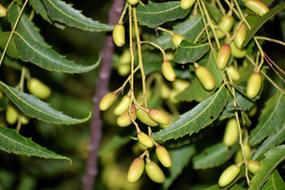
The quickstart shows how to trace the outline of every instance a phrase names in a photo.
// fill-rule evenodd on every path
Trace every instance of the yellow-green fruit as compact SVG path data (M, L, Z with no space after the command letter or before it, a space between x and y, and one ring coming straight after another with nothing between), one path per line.
M185 37L179 34L176 33L172 35L172 42L176 48L178 47L184 38Z
M232 65L231 65L227 67L227 72L230 78L234 81L239 81L240 79L240 75L238 70Z
M232 165L230 166L224 170L220 177L218 181L218 183L220 187L224 187L231 183L238 175L240 172L240 166L236 165Z
M236 46L234 42L231 42L230 46L231 48L231 52L232 56L233 56L237 58L242 58L246 56L246 50L242 49L240 49Z
M183 9L188 9L192 7L196 0L181 0L180 3L180 7Z
M223 142L225 145L230 147L230 146L234 145L238 138L238 126L237 122L235 118L231 118L233 119L230 119L227 123L223 139Z
M148 113L148 115L149 115L151 119L160 124L166 125L170 123L170 120L167 114L166 114L162 111L155 109L150 109Z
M125 76L129 74L131 70L131 66L130 61L131 63L131 58L130 51L127 49L125 49L119 59L118 64L117 70L120 76Z
M167 85L164 83L163 82L160 86L159 90L160 94L161 97L165 99L169 98L169 93L171 92Z
M228 15L223 16L221 20L218 25L221 30L226 33L229 32L230 32L231 29L233 25L234 21L234 19L232 15L226 14Z
M22 124L25 125L29 123L29 118L28 118L25 116L21 115L20 117L19 115L19 119Z
M166 61L163 61L161 69L162 71L163 76L169 81L174 81L176 77L176 76L175 72L171 64L168 60L164 60Z
M158 125L157 123L150 118L147 112L143 110L138 108L136 111L136 115L139 120L143 123L149 126L154 127Z
M245 0L245 2L244 2L246 7L258 15L261 16L265 14L269 11L269 9L265 3L261 0Z
M190 84L188 81L179 79L177 79L172 83L174 90L178 91L176 92L181 92L185 90Z
M115 116L116 115L120 115L124 113L129 107L131 103L131 99L130 96L126 95L127 96L124 96L120 102L116 107L114 111Z
M145 146L149 148L153 147L154 143L153 144L153 139L148 135L142 132L140 132L137 134L137 138L140 143Z
M51 94L51 92L50 88L39 80L35 78L30 78L32 79L28 80L27 87L30 93L38 97L39 98L44 99L48 98Z
M162 146L158 145L156 148L156 154L158 158L158 159L161 163L163 166L168 168L171 167L172 163L170 156L167 150L167 149Z
M247 26L243 23L241 23L238 27L235 34L234 41L235 44L237 48L242 48L242 46L244 42L247 35Z
M257 173L260 168L260 162L255 160L248 160L247 165L248 163L248 170L252 173L254 174Z
M106 95L104 95L99 104L99 107L101 111L104 111L110 108L115 101L116 99L116 93L112 92L107 93Z
M215 28L215 32L218 39L221 39L225 37L226 35L221 29L217 28L216 30Z
M4 6L0 4L0 17L5 17L7 14L7 10Z
M221 70L223 70L227 65L231 55L231 49L229 44L223 44L218 53L217 58L217 67Z
M246 159L249 159L251 156L251 149L250 147L247 143L243 145L244 151L245 151L245 155ZM239 150L236 155L235 158L235 163L237 164L243 162L242 150Z
M262 85L262 78L261 74L257 73L258 72L253 72L250 76L247 83L247 88L246 93L249 98L255 98L259 93L261 89Z
M214 77L210 71L205 67L203 66L199 66L199 65L195 63L194 65L195 67L195 73L198 79L201 83L204 88L209 91L214 89L216 84L214 83L216 83Z
M124 46L125 42L125 29L123 25L124 24L116 24L113 29L113 40L116 46L120 47Z
M16 123L18 119L18 115L17 111L14 107L10 106L8 106L6 112L6 119L8 124L12 125Z
M136 112L134 107L132 107L130 112L129 114L129 110L125 111L124 113L117 118L117 125L120 127L125 127L129 126L132 122L133 121L136 119Z
M155 162L151 161L150 161L148 162L147 162L145 167L146 173L151 180L157 183L163 183L165 179L165 175L164 174L160 168Z
M135 158L131 164L128 171L127 180L131 183L133 183L137 181L141 176L144 170L145 163L143 159L144 158L137 157L139 158Z
M135 5L139 3L139 0L127 0L128 3L132 5Z
M119 75L122 76L126 76L130 73L131 69L131 66L129 64L125 64L123 65L119 65L117 69Z

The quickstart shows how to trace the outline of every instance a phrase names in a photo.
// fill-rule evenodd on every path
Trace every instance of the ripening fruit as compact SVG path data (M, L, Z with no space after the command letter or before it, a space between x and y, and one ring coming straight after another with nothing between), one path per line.
M258 15L261 16L265 14L269 11L269 9L265 3L261 0L245 0L245 2L244 2L246 7Z
M174 90L178 91L176 92L181 92L185 90L190 84L188 81L179 79L177 79L172 83Z
M248 163L248 170L252 173L254 174L257 173L260 168L260 162L255 160L248 160L247 165Z
M231 55L231 49L229 44L223 44L218 53L217 58L217 67L221 70L223 70L227 65Z
M170 120L167 114L166 114L162 111L155 109L150 109L148 113L148 115L149 115L151 119L160 124L166 125L170 123Z
M39 98L44 99L48 98L51 94L51 89L46 85L39 80L35 78L30 78L32 79L28 80L27 87L30 93L38 97Z
M158 159L164 167L170 168L172 164L170 156L166 148L162 146L158 145L156 148L156 154L158 158Z
M172 35L172 40L171 38L172 42L176 48L178 47L184 38L185 37L179 34L175 33Z
M242 49L240 49L236 46L234 42L231 42L230 46L231 48L231 52L232 56L233 56L237 58L242 58L246 56L246 50Z
M227 146L229 147L235 144L235 143L238 139L239 132L238 129L238 124L235 118L231 118L233 119L230 119L227 123L223 139L223 143Z
M180 3L180 7L183 9L188 9L192 7L196 0L181 0Z
M29 118L25 117L27 116L20 115L19 118L20 122L24 125L28 124L29 122Z
M160 168L156 163L152 161L148 161L146 164L145 168L146 172L146 173L151 180L157 183L163 183L165 179L165 175L164 174Z
M230 165L229 167L224 170L220 177L218 181L218 185L221 187L224 187L231 183L238 175L240 172L240 166L236 165Z
M5 17L7 14L7 10L4 6L0 4L0 17Z
M101 111L104 111L110 108L115 101L116 99L116 93L112 92L107 93L106 95L104 95L99 104L99 107Z
M131 99L130 96L126 95L127 96L124 96L120 102L116 107L114 111L115 116L116 115L120 115L124 113L129 107L131 103Z
M239 81L240 79L240 75L238 70L232 65L231 65L227 67L227 72L230 78L234 81Z
M163 83L160 85L159 92L161 97L165 99L169 98L169 94L171 91L165 83Z
M16 123L18 119L18 115L17 111L14 107L10 106L8 106L6 112L6 119L8 124L12 125Z
M148 135L142 132L140 132L137 134L137 138L140 143L145 146L149 148L153 147L154 143L153 144L153 139Z
M250 147L247 143L243 145L244 151L245 151L245 155L246 159L249 159L251 156L251 149ZM239 150L236 155L235 158L235 163L237 164L243 162L242 150Z
M133 121L136 119L136 112L134 107L133 105L129 114L129 110L126 111L121 115L117 118L117 125L120 127L125 127L129 126L132 122Z
M149 126L154 127L158 125L157 123L150 118L147 112L143 110L138 108L136 111L136 115L139 120L143 123Z
M196 63L194 64L195 68L195 73L198 79L201 83L204 88L209 91L214 89L215 87L215 81L214 77L210 71L205 67L204 66L200 66Z
M127 2L131 5L135 5L139 3L139 0L127 0Z
M113 29L113 40L116 46L120 47L124 46L125 42L125 29L123 24L116 24Z
M242 23L240 23L236 31L234 39L234 42L237 48L242 48L243 42L244 42L247 35L247 28L246 24Z
M246 93L249 98L255 98L259 93L261 89L262 85L262 77L260 73L254 72L250 75L250 76L247 83L247 88Z
M168 60L164 60L161 67L162 73L165 78L169 81L174 81L176 77L175 71L174 70L171 64Z
M127 49L125 49L120 57L118 61L118 65L117 70L120 76L125 76L129 74L131 70L131 66L130 61L131 63L131 58L130 51Z
M232 15L226 14L225 17L224 15L218 25L221 30L225 33L230 32L234 22L234 19Z
M215 28L215 32L218 39L221 39L225 37L226 35L221 29L217 28L216 30Z
M131 164L128 171L127 180L131 183L133 183L137 181L141 176L144 170L145 163L143 158L139 157L137 158L135 158Z

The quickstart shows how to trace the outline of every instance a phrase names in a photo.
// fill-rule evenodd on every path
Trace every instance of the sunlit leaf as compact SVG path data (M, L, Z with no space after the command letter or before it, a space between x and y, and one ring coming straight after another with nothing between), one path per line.
M271 175L267 182L262 189L263 190L278 190L285 189L285 184L282 178L277 170L275 170Z

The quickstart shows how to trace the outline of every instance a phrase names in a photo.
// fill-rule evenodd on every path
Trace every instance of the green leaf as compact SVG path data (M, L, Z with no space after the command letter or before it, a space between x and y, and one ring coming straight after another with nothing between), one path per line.
M163 184L163 189L168 189L177 177L181 174L183 170L188 164L191 158L195 153L195 147L191 145L189 146L187 146L179 148L172 150L170 150L170 154L172 161L172 165L170 169L169 170L170 175L166 177L166 178Z
M29 3L33 8L36 12L36 13L40 14L42 18L49 22L51 22L51 21L48 15L47 10L44 5L42 1L43 0L29 0Z
M16 31L19 33L27 39L32 39L32 40L37 42L42 45L48 46L39 32L39 30L34 24L28 17L25 13L23 13L17 27ZM20 7L15 4L13 4L9 10L8 15L8 21L13 25L14 25L17 18L20 13Z
M10 153L21 155L29 156L33 156L50 159L63 159L71 161L70 159L64 156L59 155L33 142L30 138L26 138L22 136L13 129L6 128L0 127L0 149L3 151Z
M86 17L85 16L81 14L81 12L73 8L70 4L66 4L64 1L60 0L43 0L48 12L48 16L53 20L67 25L73 27L83 30L88 31L94 32L107 31L111 31L112 27L106 24L103 24L99 22Z
M208 3L205 1L204 0L204 4L205 4L208 11L211 17L212 18L213 18L216 23L219 23L220 19L221 21L222 15L220 11L215 5Z
M207 99L200 103L191 110L181 115L176 121L172 123L170 127L160 130L159 132L153 133L153 138L158 141L164 141L172 139L176 139L183 136L187 135L191 135L195 133L209 125L215 120L216 120L226 105L228 97L228 94L226 89L223 85L216 93L209 97Z
M232 156L237 150L239 146L236 144L232 147L230 148L226 146L222 143L218 143L206 149L201 153L197 155L193 158L193 165L194 169L204 169L211 168L219 166L224 163L232 157Z
M12 58L19 58L19 54L16 47L14 40L12 39L10 42L7 52L7 56L8 55ZM9 37L10 33L11 32L0 32L0 48L3 50L5 47Z
M284 112L285 114L285 96L280 93L277 93L273 96L266 102L265 107L262 111L262 113L259 119L259 123L258 124L252 131L250 135L249 143L252 145L255 145L259 143L265 138L268 136L277 132L283 127L284 127L285 121Z
M58 125L63 124L67 125L76 124L82 123L90 119L91 115L90 113L86 118L80 119L73 118L58 111L50 107L49 105L33 96L29 94L22 92L17 89L7 85L0 81L0 87L1 89L11 101L15 104L17 108L23 112L26 115L32 118L35 118L39 120Z
M172 2L154 3L150 3L144 6L140 4L137 8L137 17L139 22L143 25L145 25L151 28L154 28L166 22L175 20L181 18L185 17L189 11L189 9L185 10L181 9L180 6L180 1L170 1Z
M203 30L204 26L202 18L200 15L194 15L196 16L191 16L183 22L179 23L175 25L174 26L172 31L179 34L184 36L189 42L194 42L196 37L197 37L202 30ZM157 38L155 42L165 49L174 48L174 46L172 43L170 34L164 33L159 37Z
M209 43L199 44L196 43L196 44L186 41L188 40L183 40L181 44L179 46L175 53L174 61L178 63L184 64L187 63L193 63L200 59L202 57L209 51L210 47L209 48Z
M268 179L270 176L270 175L274 170L281 162L285 160L285 145L281 145L279 146L274 148L265 154L265 158L261 161L261 166L259 170L254 176L251 181L251 183L249 189L250 190L260 190L264 184Z
M91 65L83 65L77 64L72 61L68 60L63 56L57 53L50 48L46 46L44 46L35 41L32 41L32 39L26 38L20 34L16 32L14 37L18 51L22 60L26 62L30 62L35 64L40 67L47 70L52 71L67 73L82 73L90 71L94 69L99 65L100 59L95 64Z
M267 182L262 189L263 190L280 190L285 189L285 184L282 178L277 170L275 170L270 177Z
M268 12L264 15L258 18L259 19L255 22L254 26L251 26L251 29L248 34L243 44L243 47L245 47L248 43L254 36L259 29L269 20L274 16L280 12L284 9L285 9L285 3L281 3L279 4L273 8Z

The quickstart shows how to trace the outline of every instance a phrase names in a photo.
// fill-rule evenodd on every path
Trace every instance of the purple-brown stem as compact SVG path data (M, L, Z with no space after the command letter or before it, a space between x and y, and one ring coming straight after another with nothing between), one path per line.
M93 98L94 106L93 111L93 115L91 123L91 136L89 146L89 155L86 164L85 173L83 177L82 184L82 190L92 190L95 183L96 176L98 173L98 150L100 145L101 135L102 122L99 107L99 102L104 95L108 90L108 86L110 78L110 75L112 67L112 58L114 50L114 44L113 46L112 36L109 34L106 38L103 49L101 51L101 59L102 57L99 74L98 78L96 82L96 91ZM108 15L108 24L113 25L117 23L120 17L122 9L123 9L125 1L123 0L113 0L113 3Z

